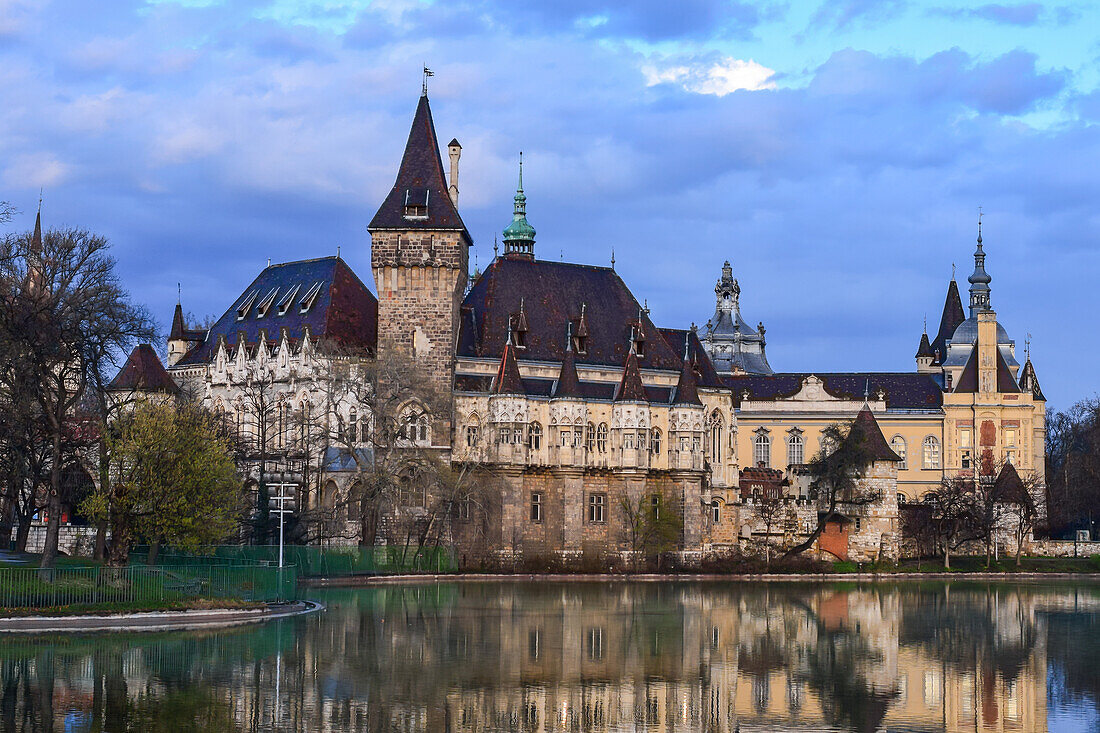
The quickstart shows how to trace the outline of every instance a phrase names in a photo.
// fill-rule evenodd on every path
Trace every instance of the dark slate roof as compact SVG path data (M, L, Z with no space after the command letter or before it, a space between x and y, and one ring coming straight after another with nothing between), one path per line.
M205 336L205 331L188 329L186 327L181 304L177 303L174 313L171 329L168 338L169 340L202 341Z
M880 389L885 392L887 409L935 410L941 408L943 399L942 390L933 375L914 373L815 373L805 372L767 375L738 375L725 377L724 383L732 389L735 403L740 404L742 393L747 391L751 400L774 400L790 397L801 391L803 380L812 374L822 380L825 391L838 399L851 400L862 400L866 388L873 397Z
M689 359L685 359L683 365L680 376L677 383L674 395L674 404L702 405L698 395L694 370Z
M976 344L972 349L970 356L953 390L956 393L975 393L979 390L978 379L978 355L979 349ZM1008 366L1001 349L995 349L997 361L996 367L997 381L997 392L1002 393L1018 393L1020 389Z
M464 300L458 346L458 356L499 358L503 350L510 319L518 313L522 301L529 329L518 355L521 360L560 362L564 355L568 320L579 326L582 304L586 304L585 315L587 331L585 352L574 355L578 363L611 366L622 365L630 348L631 327L637 324L641 306L618 275L609 268L538 260L498 257L477 280ZM681 353L669 345L643 311L641 328L646 336L644 356L638 360L640 367L679 371L682 365Z
M1030 391L1035 399L1045 401L1045 397L1042 392L1031 360L1027 358L1021 374L1019 382L1022 390Z
M308 327L312 340L324 339L341 346L373 349L377 342L377 300L344 261L336 256L272 265L264 269L211 328L205 340L185 355L176 365L185 366L208 363L215 358L219 338L224 336L231 349L235 348L242 332L247 345L257 344L262 330L271 344L277 343L283 328L287 328L289 338L297 342ZM319 287L315 299L306 312L301 311L302 301L315 286ZM260 315L260 306L273 289L277 292L265 315ZM279 305L293 291L293 301L280 316ZM254 298L242 319L238 319L238 311L250 298Z
M933 352L939 351L939 359L937 363L941 363L947 354L946 342L951 339L957 328L966 318L956 281L952 279L949 284L938 332L931 345Z
M923 332L921 337L916 355L917 358L924 357L934 357L934 352L929 341L927 333Z
M661 328L660 332L667 344L679 354L683 353L685 336L688 340L688 357L691 362L695 372L697 385L707 388L721 388L725 386L709 355L703 346L696 331L689 329Z
M638 367L638 359L634 352L630 351L627 357L619 387L615 397L615 401L627 401L646 402L651 401L646 389L642 383Z
M995 501L1007 503L1022 503L1028 506L1033 505L1033 500L1012 463L1006 462L1002 467L994 482L993 495Z
M853 422L846 440L855 441L862 444L871 461L891 461L900 462L900 458L889 446L880 428L869 407L865 405L859 412Z
M175 394L180 389L168 373L151 345L142 343L134 348L119 372L106 388L111 391L160 392Z
M567 347L554 390L554 397L582 397L580 383L576 367L574 353L571 347Z
M449 195L437 137L427 96L423 94L419 101L395 183L367 229L432 230L460 230L469 234ZM422 219L408 219L404 217L406 201L424 202L426 198L428 215Z
M514 345L509 341L505 347L493 386L493 392L497 394L526 394L516 360Z

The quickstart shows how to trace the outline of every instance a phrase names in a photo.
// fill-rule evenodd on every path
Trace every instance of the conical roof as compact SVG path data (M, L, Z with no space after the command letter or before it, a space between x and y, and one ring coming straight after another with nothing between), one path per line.
M176 303L172 324L169 336L169 340L180 340L184 339L185 325L181 303Z
M619 388L614 399L618 402L625 401L644 402L648 401L644 386L641 380L636 353L631 348L626 360Z
M396 180L394 185L369 225L369 230L384 229L461 230L468 233L450 197L433 120L427 96L422 94L419 101ZM426 206L427 216L408 219L405 215L405 206L411 203Z
M697 390L697 383L694 369L689 357L689 334L685 334L685 347L683 364L676 388L674 400L674 404L681 405L701 405Z
M847 440L860 442L871 461L901 461L900 457L891 449L869 407L865 404L853 422Z
M41 253L43 245L41 222L41 212L40 209L36 215L36 218L32 241L36 251Z
M522 395L525 393L515 354L515 347L509 338L503 353L494 384L493 392L497 394Z
M571 343L572 339L571 334L567 334L567 344L557 382L553 394L553 398L577 398L582 397L578 373L576 367L574 352Z
M917 358L926 357L933 357L934 353L928 338L927 332L922 333L922 334L916 355Z
M1035 399L1045 401L1045 397L1042 392L1032 363L1029 357L1028 357L1023 368L1019 382L1021 389L1031 392Z
M136 346L119 372L107 387L109 391L159 392L174 394L178 392L179 388L165 369L157 354L149 344L141 344Z
M938 364L943 362L947 354L946 342L951 339L956 330L966 319L957 283L953 278L949 285L939 327L937 334L931 345L933 352L939 352Z

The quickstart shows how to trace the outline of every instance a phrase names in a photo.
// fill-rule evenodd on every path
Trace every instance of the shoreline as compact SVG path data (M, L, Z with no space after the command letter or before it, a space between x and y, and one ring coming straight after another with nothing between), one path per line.
M1100 582L1100 573L1028 572L940 572L918 573L869 573L810 574L786 573L759 574L673 573L633 574L579 574L557 573L548 574L528 573L504 574L485 573L355 576L324 578L299 578L299 586L315 588L359 587L381 585L418 584L433 584L449 582L499 582L508 581L531 582L693 582L697 581L760 582L811 582L832 583L850 581L900 581L957 579L962 580L1080 580Z
M33 633L72 633L172 631L230 627L257 623L306 614L325 609L323 605L315 601L303 600L288 603L270 604L265 609L218 609L54 616L16 616L0 618L0 634Z

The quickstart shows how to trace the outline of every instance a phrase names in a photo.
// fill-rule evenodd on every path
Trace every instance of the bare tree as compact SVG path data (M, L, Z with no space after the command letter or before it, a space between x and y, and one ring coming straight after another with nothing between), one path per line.
M10 222L14 216L19 212L13 205L5 201L0 201L0 224L2 224Z
M659 565L661 554L675 549L683 531L683 518L664 502L661 494L641 495L636 503L631 501L627 497L623 497L620 502L623 516L625 520L624 527L631 550L631 559L633 567L637 570L637 557L642 556L648 559L655 558Z
M782 527L789 522L791 513L788 501L778 492L766 490L758 497L754 507L754 513L757 519L763 524L765 529L764 540L765 565L770 565L771 547L771 538L773 529Z
M28 389L37 403L49 447L50 475L47 490L48 521L41 568L50 569L56 556L63 502L62 471L66 463L65 446L67 436L74 434L77 411L94 381L92 374L106 374L135 341L153 339L153 321L144 308L134 305L119 284L106 240L85 230L69 229L6 237L0 245L0 340L10 346L6 358L18 360L19 367L7 373L16 377L8 389Z
M959 475L943 479L939 488L925 497L932 508L931 520L935 529L936 542L943 554L945 568L950 568L950 557L952 552L968 542L982 539L981 521L978 519L984 510L983 501L978 493L973 475Z
M862 506L876 501L881 497L873 490L861 487L859 480L871 462L869 447L864 436L852 434L851 423L837 423L826 427L822 432L823 446L836 446L831 452L823 450L807 464L805 469L810 481L810 493L820 507L817 524L806 539L788 549L783 557L787 558L799 554L813 547L829 521L839 516L838 509L842 506Z

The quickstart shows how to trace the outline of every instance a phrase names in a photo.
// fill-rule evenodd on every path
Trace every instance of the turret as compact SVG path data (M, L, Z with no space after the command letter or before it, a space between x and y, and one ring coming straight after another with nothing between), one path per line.
M534 246L536 230L527 221L525 213L526 197L523 190L522 173L522 153L520 153L519 176L517 191L514 197L514 204L513 221L503 231L506 257L534 260Z
M916 361L918 373L931 373L935 371L933 364L935 360L935 355L928 337L926 328L921 337L916 355Z
M977 248L974 254L975 268L973 273L968 279L970 285L970 316L975 317L979 313L991 310L990 301L990 287L991 277L985 270L985 255L982 243L981 222L979 218L979 227L977 241Z

